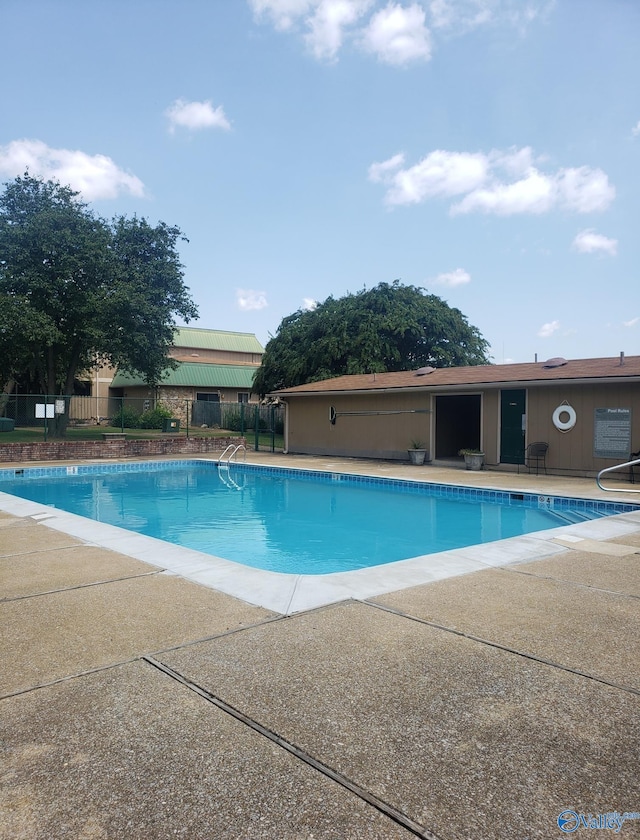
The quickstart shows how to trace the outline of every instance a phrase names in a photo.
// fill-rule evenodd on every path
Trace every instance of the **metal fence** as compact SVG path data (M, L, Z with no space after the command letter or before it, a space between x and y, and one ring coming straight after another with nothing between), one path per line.
M282 406L270 404L242 403L182 399L178 398L138 399L127 397L108 397L5 394L0 397L0 417L12 418L16 427L42 428L46 431L47 425L64 421L68 428L83 426L107 426L122 429L152 429L189 435L196 430L217 429L235 432L249 437L253 434L257 449L259 437L271 436L273 449L276 438L284 433L284 410Z

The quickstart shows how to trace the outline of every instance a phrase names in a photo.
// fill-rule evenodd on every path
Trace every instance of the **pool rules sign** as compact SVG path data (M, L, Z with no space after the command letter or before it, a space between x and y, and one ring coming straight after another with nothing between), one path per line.
M594 410L594 457L611 459L624 460L628 459L631 451L631 408L600 408Z

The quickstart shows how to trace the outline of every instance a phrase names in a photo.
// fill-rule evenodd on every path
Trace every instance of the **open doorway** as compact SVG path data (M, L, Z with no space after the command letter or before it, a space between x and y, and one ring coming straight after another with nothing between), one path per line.
M449 395L436 397L435 440L435 458L439 460L445 460L459 457L458 453L461 448L480 449L481 439L481 394L471 395Z

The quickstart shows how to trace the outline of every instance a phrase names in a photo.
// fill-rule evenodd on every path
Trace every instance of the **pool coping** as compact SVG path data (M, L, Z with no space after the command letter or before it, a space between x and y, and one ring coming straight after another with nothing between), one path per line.
M640 531L640 509L579 523L564 525L522 536L417 557L362 569L323 575L288 574L262 570L135 533L119 527L97 522L59 509L0 492L0 510L16 516L32 518L45 526L77 538L88 544L111 550L146 563L168 574L174 574L263 608L287 615L350 599L363 599L485 569L533 561L569 552L573 549L555 541L558 537L579 546L579 540L607 540ZM270 467L298 472L298 467ZM187 461L195 460L217 463L211 459L179 459ZM326 470L310 470L305 471L326 474ZM352 473L335 470L345 476ZM121 467L132 467L131 461Z

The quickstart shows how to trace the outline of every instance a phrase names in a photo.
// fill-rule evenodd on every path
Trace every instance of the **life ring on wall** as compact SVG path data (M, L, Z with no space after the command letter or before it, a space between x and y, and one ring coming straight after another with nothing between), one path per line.
M576 423L576 412L570 405L563 403L554 410L552 418L555 427L562 432L566 432L572 429ZM568 419L564 420L561 419L562 415L567 415Z

